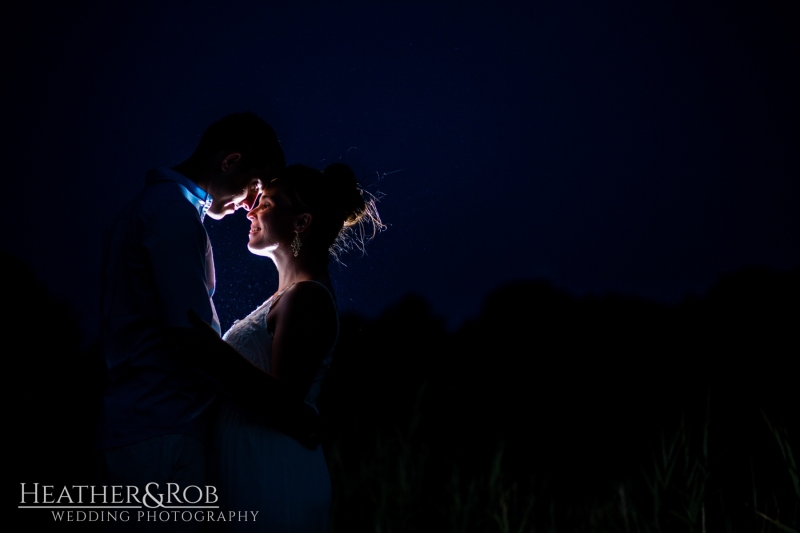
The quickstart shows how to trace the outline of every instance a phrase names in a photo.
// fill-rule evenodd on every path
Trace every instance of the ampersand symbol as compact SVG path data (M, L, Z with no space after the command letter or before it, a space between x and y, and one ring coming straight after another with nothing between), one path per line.
M153 494L151 494L149 487L154 484L158 489L158 483L154 482L146 484L145 490L146 494L142 497L142 502L145 506L149 508L160 507L164 507L162 503L163 501L163 495L158 494L158 499L155 498ZM148 505L147 500L148 496L153 502L156 502L156 505Z

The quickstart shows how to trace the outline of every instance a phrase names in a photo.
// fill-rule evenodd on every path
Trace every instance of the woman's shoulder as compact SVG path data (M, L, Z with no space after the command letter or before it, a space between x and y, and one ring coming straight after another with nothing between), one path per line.
M322 306L326 307L331 306L335 307L335 298L332 291L327 285L320 281L312 280L305 280L297 282L284 293L281 299L285 300L285 304L293 306Z
M331 288L327 284L322 281L316 280L305 280L294 283L293 290L308 293L312 291L319 294L326 294L331 300L335 299Z
M295 283L282 294L279 300L273 306L274 311L282 315L307 314L315 311L326 314L332 311L336 311L335 298L332 291L325 283L314 280L303 280Z
M283 293L280 299L275 305L268 318L272 331L292 332L293 336L298 335L308 340L315 339L321 342L335 336L339 326L338 312L330 290L323 283L312 281L302 281L297 283Z

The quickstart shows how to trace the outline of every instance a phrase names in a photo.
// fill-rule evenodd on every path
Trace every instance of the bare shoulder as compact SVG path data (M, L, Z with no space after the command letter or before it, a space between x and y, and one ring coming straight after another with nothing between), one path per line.
M284 293L282 298L292 303L330 303L331 306L334 305L333 294L330 288L320 282L308 280L309 281L301 281L296 283Z
M303 281L297 283L289 289L284 292L276 306L276 311L286 318L301 316L308 320L313 317L324 318L335 317L336 308L332 292L324 284L314 281Z

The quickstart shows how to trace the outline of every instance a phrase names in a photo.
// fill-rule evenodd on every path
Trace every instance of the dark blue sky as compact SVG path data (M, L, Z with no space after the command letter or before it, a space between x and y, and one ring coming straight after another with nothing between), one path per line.
M453 326L475 313L486 293L512 280L543 278L576 295L616 292L669 302L704 292L722 276L752 265L784 270L800 265L798 63L797 31L786 2L709 2L552 2L541 7L514 2L144 2L28 3L4 36L9 66L4 121L9 134L2 247L33 267L58 296L69 301L91 338L95 331L101 233L119 207L140 188L147 168L175 164L189 156L205 126L229 112L251 110L265 118L277 131L289 161L319 166L340 160L351 165L370 192L386 195L378 206L389 229L370 244L367 257L351 254L332 270L342 309L374 316L409 292L420 294ZM219 290L215 299L224 326L249 312L276 288L273 264L246 251L248 222L241 211L221 222L206 222L215 252Z

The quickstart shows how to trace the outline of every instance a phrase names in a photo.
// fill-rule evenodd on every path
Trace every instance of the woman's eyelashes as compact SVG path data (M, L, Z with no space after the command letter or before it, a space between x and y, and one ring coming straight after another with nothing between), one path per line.
M263 209L267 207L269 203L263 193L260 193L255 204L254 210L257 209Z

